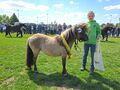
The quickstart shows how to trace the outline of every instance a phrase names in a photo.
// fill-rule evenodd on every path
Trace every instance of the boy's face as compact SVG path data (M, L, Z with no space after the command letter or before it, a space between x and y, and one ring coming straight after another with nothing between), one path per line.
M94 14L88 14L88 20L93 20L94 18Z

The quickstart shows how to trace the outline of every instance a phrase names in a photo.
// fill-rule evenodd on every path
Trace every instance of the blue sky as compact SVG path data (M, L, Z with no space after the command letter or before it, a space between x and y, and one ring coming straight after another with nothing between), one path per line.
M87 22L87 14L90 10L94 11L96 15L95 20L99 23L106 23L108 22L117 23L119 22L120 14L120 0L0 0L0 14L6 14L11 17L12 13L16 13L17 16L19 16L20 22L28 22L39 23L41 22L48 23L46 22L50 23L56 21L61 24L64 22L66 22L68 24L77 24L83 22Z

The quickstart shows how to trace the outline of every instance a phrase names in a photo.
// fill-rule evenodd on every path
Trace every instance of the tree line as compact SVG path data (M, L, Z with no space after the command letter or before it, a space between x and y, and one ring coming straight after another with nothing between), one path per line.
M5 24L3 23L7 24L14 25L15 22L19 22L19 20L14 12L11 17L10 17L6 15L0 15L0 24Z

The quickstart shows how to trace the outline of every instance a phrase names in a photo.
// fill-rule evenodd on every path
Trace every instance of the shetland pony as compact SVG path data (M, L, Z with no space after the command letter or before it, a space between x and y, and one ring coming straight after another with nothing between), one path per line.
M18 37L20 33L21 37L23 37L22 30L22 28L23 26L25 31L26 25L21 23L20 23L16 25L6 25L5 37L6 36L9 34L10 37L12 37L10 33L13 32L17 32L16 37Z
M39 53L41 51L50 56L55 56L53 57L60 56L62 57L62 64L63 68L62 75L65 76L67 75L66 64L66 58L68 54L68 52L66 48L60 35L59 35L52 37L42 34L34 34L34 35L28 38L27 45L27 49L26 58L28 70L29 68L30 70L32 69L32 65L34 65L34 71L37 71L36 61ZM89 39L88 38L85 32L85 26L83 25L76 25L68 29L63 32L62 31L62 36L63 34L66 41L70 48L72 47L73 43L77 40L85 41Z
M102 28L101 33L102 37L102 41L104 41L105 37L107 42L108 40L108 35L109 37L108 32L108 31L112 31L113 27L107 24Z

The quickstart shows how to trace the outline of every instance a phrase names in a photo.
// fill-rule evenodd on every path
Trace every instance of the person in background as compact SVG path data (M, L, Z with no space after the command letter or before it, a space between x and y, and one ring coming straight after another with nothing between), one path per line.
M118 26L117 28L117 37L119 37L120 33L120 28Z
M88 19L89 21L87 23L87 32L86 32L88 36L88 40L84 42L84 53L82 61L82 64L81 71L83 71L87 68L86 67L87 58L89 50L90 48L91 54L91 61L90 70L90 74L93 74L94 70L94 55L96 47L96 42L98 38L99 40L100 34L101 30L100 32L100 27L98 23L94 20L95 15L93 11L89 11L87 17L88 15Z

